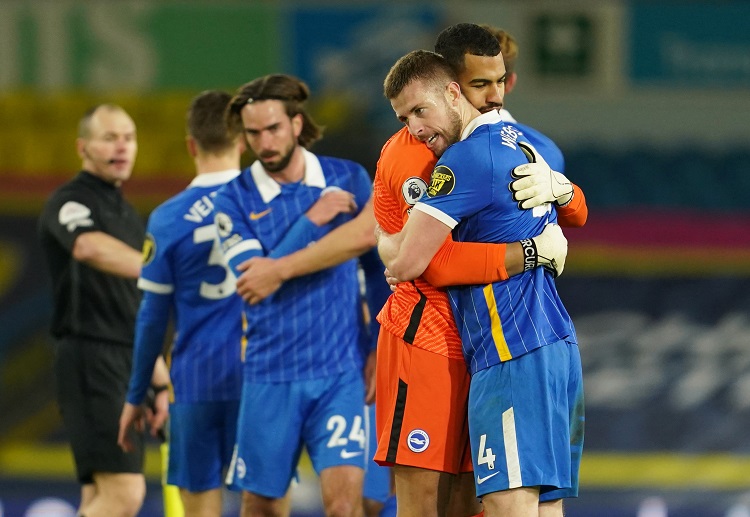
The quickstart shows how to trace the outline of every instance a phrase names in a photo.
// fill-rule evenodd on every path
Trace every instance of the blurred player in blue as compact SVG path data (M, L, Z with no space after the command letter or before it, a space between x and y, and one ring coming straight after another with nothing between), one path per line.
M361 515L366 441L364 413L365 383L360 345L361 306L356 261L351 260L329 269L288 281L270 297L255 305L245 305L247 349L235 455L227 480L233 488L243 489L242 515L283 515L284 497L293 478L304 446L319 477L326 516ZM228 118L243 125L245 140L258 159L236 179L220 190L215 200L215 219L224 257L239 278L249 258L260 256L279 257L299 250L357 215L371 197L371 182L365 168L351 161L315 155L307 150L321 135L321 130L303 108L310 91L299 79L286 75L269 75L242 85L230 103Z
M242 381L241 359L242 333L242 300L236 293L234 276L223 260L213 219L213 200L219 188L239 175L240 155L243 149L240 126L227 127L224 114L232 95L218 91L207 91L197 96L191 103L187 118L187 148L194 160L197 174L187 189L156 208L149 218L142 270L138 285L144 293L137 319L133 369L126 402L120 421L120 445L127 450L130 446L125 432L139 421L155 358L160 355L171 314L175 323L175 337L169 360L173 397L170 409L168 484L179 486L186 516L221 516L222 488L233 450Z
M384 267L374 247L360 256L361 272L360 285L365 304L363 313L364 319L362 329L362 355L367 359L365 376L374 375L376 351L380 325L376 318L391 293L390 288L383 275ZM366 454L367 460L363 490L364 517L396 517L396 504L391 468L379 465L373 459L377 444L377 434L375 430L375 389L374 382L366 396L366 415L368 444Z
M577 497L579 464L583 438L583 394L581 365L574 326L556 291L553 272L530 266L525 272L498 283L451 288L449 296L461 337L464 355L472 377L469 399L469 427L476 488L487 517L563 516L562 497ZM417 203L403 231L395 235L380 234L378 248L385 264L400 279L410 279L422 273L451 230L457 241L506 242L521 240L525 257L537 254L532 238L548 224L555 224L558 216L549 202L532 209L522 209L508 186L514 179L514 169L530 162L545 163L519 128L503 122L495 109L481 115L463 96L454 70L440 54L418 50L403 57L392 67L383 87L399 120L440 159L434 169L426 197Z

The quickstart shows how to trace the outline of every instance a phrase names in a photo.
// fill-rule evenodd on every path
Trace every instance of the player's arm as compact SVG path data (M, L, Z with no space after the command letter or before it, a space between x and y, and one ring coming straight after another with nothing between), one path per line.
M571 182L573 189L573 194L571 199L566 205L555 205L558 216L558 224L563 227L580 227L584 226L587 220L588 210L584 194L581 188Z
M359 261L364 274L365 290L365 299L369 316L369 348L366 352L366 360L364 372L366 391L366 404L374 403L376 382L375 376L377 340L379 335L380 325L376 318L391 293L388 283L384 279L383 272L385 267L379 257L376 248L371 248L359 257Z
M414 279L421 276L450 233L452 228L435 217L417 209L421 204L417 203L402 231L396 234L387 234L378 227L376 233L379 254L383 262L393 276L403 281Z
M238 293L249 303L257 303L277 290L285 281L335 266L360 255L375 246L374 230L375 222L371 202L368 202L360 213L355 218L336 228L311 245L294 253L275 259L260 257L254 257L246 263L247 267L237 284Z
M531 239L535 247L531 248L519 242L504 244L495 244L453 241L450 234L422 275L431 285L443 287L454 285L486 284L505 280L530 268L541 265L555 270L555 277L562 273L567 253L567 240L558 226L553 224L546 226L540 235ZM391 283L405 280L393 278Z
M334 188L323 192L321 196L306 213L300 216L285 234L275 248L269 251L268 257L274 259L282 257L303 249L311 243L317 240L327 233L329 229L327 225L341 213L351 213L356 211L357 205L353 194L341 189ZM241 271L248 268L240 266Z
M155 378L161 387L169 382L166 366L161 355L164 337L168 324L172 299L172 291L158 293L145 289L137 315L133 356L133 363L126 400L121 414L118 444L126 451L133 450L133 445L129 439L128 432L133 427L139 430L143 428L144 409L142 405L146 397L146 392ZM151 431L158 429L154 424ZM138 284L143 288L145 283Z
M347 206L362 207L358 214L351 220L324 234L313 244L293 253L279 256L277 260L256 257L243 264L244 271L237 284L237 291L246 302L253 304L261 301L274 292L287 280L312 273L335 266L360 255L375 246L374 233L375 221L372 206L370 179L365 169L360 165L353 174L352 188L353 193L335 190L325 195L311 209L315 208L324 198L336 194L345 194L350 197L346 198L347 204L328 216L326 223L341 213L346 211Z

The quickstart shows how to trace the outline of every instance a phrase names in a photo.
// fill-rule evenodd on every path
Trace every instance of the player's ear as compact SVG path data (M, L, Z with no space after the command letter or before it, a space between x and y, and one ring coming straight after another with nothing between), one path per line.
M455 81L448 84L447 88L447 92L448 98L451 104L452 105L456 105L461 96L461 89L459 84Z
M512 72L507 75L505 85L505 94L507 94L511 92L515 86L517 81L517 74L514 72Z
M302 131L304 124L304 120L302 114L298 113L291 118L291 121L295 137L295 139L299 137Z
M188 135L187 137L186 135L186 144L187 150L189 155L194 158L197 155L198 149L197 143L193 137Z

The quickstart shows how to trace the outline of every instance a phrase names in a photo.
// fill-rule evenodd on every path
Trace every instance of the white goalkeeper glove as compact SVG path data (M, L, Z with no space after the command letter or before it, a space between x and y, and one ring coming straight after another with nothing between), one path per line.
M560 206L566 206L573 198L573 187L570 181L562 173L552 170L542 156L529 144L525 142L517 142L531 163L521 165L514 168L511 174L516 180L510 183L509 187L520 209L530 209L548 202L553 202Z
M530 270L536 267L541 266L553 273L554 278L558 276L563 272L565 261L567 254L567 241L559 225L552 223L548 223L545 227L541 234L531 239L527 239L520 241L524 257L524 271Z

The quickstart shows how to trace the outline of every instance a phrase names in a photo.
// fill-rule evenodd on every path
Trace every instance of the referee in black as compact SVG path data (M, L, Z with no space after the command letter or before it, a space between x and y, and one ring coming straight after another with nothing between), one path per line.
M41 244L51 272L54 307L51 332L55 340L55 368L57 395L64 425L71 442L78 479L82 486L79 515L87 517L112 516L136 516L143 502L146 488L143 474L144 440L142 429L131 437L138 447L134 453L124 453L117 444L120 413L124 403L131 370L135 320L141 296L135 284L141 269L141 249L144 239L143 221L123 197L119 186L130 177L137 151L136 127L130 116L117 105L103 104L90 109L80 120L76 144L83 170L72 180L55 191L46 203L39 221ZM168 413L167 391L157 394L156 412L152 417L152 428L161 426ZM166 366L160 357L152 381L157 387L165 386L169 380Z

